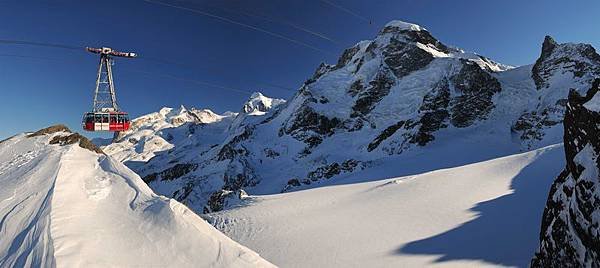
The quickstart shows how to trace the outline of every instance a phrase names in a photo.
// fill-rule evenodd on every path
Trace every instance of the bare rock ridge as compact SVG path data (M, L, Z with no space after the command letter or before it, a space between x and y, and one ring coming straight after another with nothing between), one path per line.
M600 104L597 99L599 95L600 79L597 79L584 97L574 90L569 94L567 108L564 121L564 143L566 162L566 167L552 185L544 212L540 234L540 246L531 263L531 267L600 267L600 193L600 138Z
M39 136L52 134L60 132L71 133L67 135L62 135L54 136L49 142L49 144L58 144L62 146L67 145L78 143L79 147L101 154L105 154L102 150L94 144L88 139L78 133L72 133L70 129L64 125L60 124L41 129L26 136L29 137L35 137Z

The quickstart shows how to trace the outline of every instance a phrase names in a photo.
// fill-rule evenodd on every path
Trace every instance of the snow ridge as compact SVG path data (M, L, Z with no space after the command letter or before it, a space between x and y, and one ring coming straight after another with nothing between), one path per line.
M55 138L72 135L68 132L61 131L31 138L24 134L18 135L0 144L0 220L0 267L58 267L155 266L188 267L206 266L217 267L273 267L269 263L250 250L238 244L215 229L179 202L157 195L133 172L119 162L109 157L75 145L48 145Z

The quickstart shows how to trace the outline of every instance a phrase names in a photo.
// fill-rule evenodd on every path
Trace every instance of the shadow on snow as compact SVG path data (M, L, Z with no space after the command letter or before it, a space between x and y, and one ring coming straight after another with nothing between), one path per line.
M539 231L542 215L549 189L554 179L563 167L564 159L563 150L557 148L544 154L524 168L520 172L511 182L511 188L515 192L484 202L479 203L471 210L477 212L478 217L455 228L431 237L411 242L399 248L396 253L401 254L407 254L442 255L434 261L438 263L455 260L479 260L500 265L527 267L539 243Z

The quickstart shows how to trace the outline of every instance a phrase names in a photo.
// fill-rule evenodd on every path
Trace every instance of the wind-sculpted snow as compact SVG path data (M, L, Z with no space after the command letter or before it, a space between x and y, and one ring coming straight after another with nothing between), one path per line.
M330 180L341 180L359 171L376 169L381 161L400 155L405 159L422 154L425 148L431 148L433 153L427 161L437 161L436 148L447 146L484 148L489 144L502 145L502 150L491 152L496 157L558 143L562 140L562 121L569 87L584 92L589 86L593 74L600 66L592 46L579 44L559 44L547 38L542 46L542 52L535 64L513 68L496 62L480 55L449 46L436 39L427 29L413 24L395 21L386 25L373 40L362 41L343 51L335 64L322 63L291 99L286 102L254 93L237 113L225 114L210 122L187 121L181 125L167 124L169 116L158 116L154 113L137 119L142 127L136 127L114 143L103 147L104 151L122 161L141 175L155 191L183 202L198 212L229 208L225 204L236 204L242 190L250 194L272 194L316 187Z
M157 195L133 172L116 160L75 144L63 143L50 144L51 141L75 135L66 130L36 135L18 135L0 143L0 267L217 267L271 267L272 265L250 250L236 243L212 227L186 207L174 200Z

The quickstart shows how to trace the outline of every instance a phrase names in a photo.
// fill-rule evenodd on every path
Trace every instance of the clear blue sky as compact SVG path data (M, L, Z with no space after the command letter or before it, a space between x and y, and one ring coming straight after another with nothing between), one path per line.
M279 87L296 89L311 75L320 62L335 63L340 52L358 41L372 38L387 21L398 19L422 25L444 43L479 53L505 64L520 65L533 63L540 52L541 43L545 34L553 35L558 42L585 42L600 48L600 1L486 1L316 0L216 0L212 1L188 0L163 0L167 3L205 12L268 31L270 34L189 11L146 2L141 0L95 1L58 0L53 1L0 0L0 39L57 43L75 46L110 46L116 49L137 52L143 57L172 61L178 64L164 64L142 59L118 59L114 68L118 99L121 107L134 117L155 111L164 106L175 107L181 105L212 109L217 112L237 111L252 91L260 91L272 97L289 98L294 92ZM0 117L3 126L0 130L0 139L25 131L38 129L56 123L64 123L78 131L82 113L90 109L98 58L94 55L83 52L33 46L0 44ZM221 86L217 87L190 81L172 79L170 75Z

